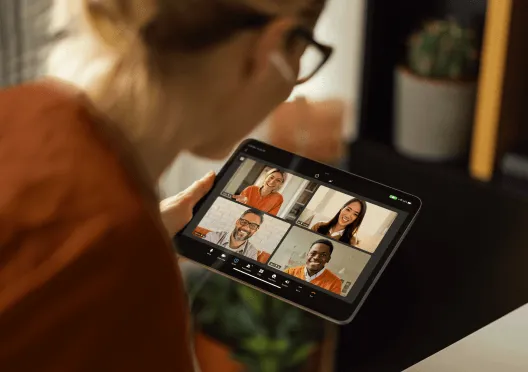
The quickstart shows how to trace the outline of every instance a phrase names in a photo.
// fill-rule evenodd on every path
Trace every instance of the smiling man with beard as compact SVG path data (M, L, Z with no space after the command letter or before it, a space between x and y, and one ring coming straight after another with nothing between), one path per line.
M311 283L329 291L333 292L339 295L341 294L341 279L325 267L330 260L333 249L333 244L329 241L325 239L314 241L308 253L306 264L302 266L291 268L285 270L286 273Z
M204 239L210 242L217 244L234 252L245 256L253 260L257 260L258 250L249 240L258 230L264 221L264 215L261 211L254 209L247 209L235 223L235 227L231 233L225 231L213 232L207 233Z

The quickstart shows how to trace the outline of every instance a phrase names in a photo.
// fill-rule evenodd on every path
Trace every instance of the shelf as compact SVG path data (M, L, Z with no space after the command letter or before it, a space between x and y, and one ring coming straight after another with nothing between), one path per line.
M512 14L513 0L489 0L482 54L482 61L476 106L470 169L473 176L484 181L492 180L498 149L498 138L504 92L508 49L510 41L510 33Z
M523 189L524 185L519 185L499 175L488 182L483 182L471 176L468 170L468 157L450 163L437 163L421 161L410 159L400 154L392 147L378 142L363 140L350 144L348 158L343 167L348 171L390 186L419 196L421 190L424 184L442 184L447 180L454 184L464 185L468 187L475 187L482 189L524 202L528 199L528 190ZM369 159L367 160L356 161L356 159ZM439 195L442 195L442 190L438 190ZM407 170L402 173L402 169Z

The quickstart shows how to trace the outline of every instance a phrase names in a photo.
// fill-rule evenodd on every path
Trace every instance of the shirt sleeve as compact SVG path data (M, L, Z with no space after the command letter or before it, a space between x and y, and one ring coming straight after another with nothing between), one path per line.
M281 207L283 203L283 197L281 196L279 200L274 206L268 213L275 216L278 214Z
M47 261L24 276L13 288L27 287L8 308L1 308L4 320L0 320L0 343L9 347L17 353L9 353L7 348L0 352L0 359L5 370L20 371L39 370L72 371L85 369L95 371L103 366L112 370L148 370L163 371L174 370L190 372L192 368L190 341L187 332L187 309L185 305L181 280L175 273L170 251L160 246L163 242L151 231L137 225L134 233L99 226L94 223L90 225L77 225L75 230L61 242L56 240L55 256L50 255ZM19 248L20 253L29 252L33 246L46 248L45 239L26 240L24 245ZM87 239L95 231L101 231L101 240ZM35 358L41 361L38 369L35 363Z
M250 192L250 187L248 187L244 189L240 194L240 195L248 198L249 200Z

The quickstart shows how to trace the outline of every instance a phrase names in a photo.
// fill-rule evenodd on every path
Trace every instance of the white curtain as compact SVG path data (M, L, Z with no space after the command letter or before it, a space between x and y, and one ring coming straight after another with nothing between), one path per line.
M14 85L40 76L43 58L50 39L46 31L47 21L46 15L52 0L0 0L0 87Z

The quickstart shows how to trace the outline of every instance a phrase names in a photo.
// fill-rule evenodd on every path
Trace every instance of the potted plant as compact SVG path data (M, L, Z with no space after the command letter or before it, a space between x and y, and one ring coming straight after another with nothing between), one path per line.
M408 156L425 160L445 161L459 157L467 151L471 129L476 95L476 79L478 67L478 41L473 30L463 27L453 19L428 21L423 27L409 38L407 54L407 66L401 66L396 69L395 80L394 120L395 124L394 144L398 151Z
M215 371L230 372L246 371L254 372L303 371L306 364L316 355L323 338L324 321L283 302L226 278L200 270L193 270L186 278L187 286L192 305L193 318L195 323L196 337L195 347L197 356L203 372Z

